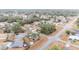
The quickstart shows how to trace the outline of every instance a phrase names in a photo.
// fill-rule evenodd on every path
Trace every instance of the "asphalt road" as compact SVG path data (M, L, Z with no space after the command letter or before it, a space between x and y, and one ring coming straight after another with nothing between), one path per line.
M38 50L47 50L50 44L54 42L55 41L61 41L60 37L63 33L65 30L71 29L73 24L77 19L76 17L74 20L70 21L65 25L64 25L62 30L57 33L57 34L53 36L49 36L48 39L48 40L41 48L35 49Z

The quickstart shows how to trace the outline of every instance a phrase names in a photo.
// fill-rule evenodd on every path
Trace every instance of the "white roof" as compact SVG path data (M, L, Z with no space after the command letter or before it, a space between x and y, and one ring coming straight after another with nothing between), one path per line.
M73 35L72 35L68 37L71 38L69 39L76 40L74 39L79 40L79 36Z

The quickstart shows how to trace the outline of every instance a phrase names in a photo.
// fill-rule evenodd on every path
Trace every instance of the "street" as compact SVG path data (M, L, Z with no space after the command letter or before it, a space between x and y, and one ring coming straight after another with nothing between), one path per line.
M40 48L35 50L44 50L48 49L49 45L52 43L54 42L52 41L61 41L60 37L63 33L66 29L67 30L71 29L73 24L77 19L77 18L73 20L68 22L67 24L62 27L64 28L55 35L53 36L48 36L48 41Z

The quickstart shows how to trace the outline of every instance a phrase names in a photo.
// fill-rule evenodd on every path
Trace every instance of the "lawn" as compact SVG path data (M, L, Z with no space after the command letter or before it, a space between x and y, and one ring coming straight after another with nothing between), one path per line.
M64 43L60 42L53 42L48 49L49 50L63 50L64 48Z
M78 30L79 28L79 26L75 25L74 24L73 28Z
M71 44L78 45L79 45L79 41L75 41Z

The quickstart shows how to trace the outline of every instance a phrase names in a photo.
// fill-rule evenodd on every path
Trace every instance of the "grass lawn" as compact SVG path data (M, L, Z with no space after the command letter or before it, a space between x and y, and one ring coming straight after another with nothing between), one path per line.
M64 46L65 45L61 42L53 42L48 49L49 50L63 50Z
M79 26L74 25L74 29L79 29Z
M76 41L71 44L78 45L79 45L79 41Z
M59 46L59 45L55 45L50 49L48 50L62 50L64 49Z

